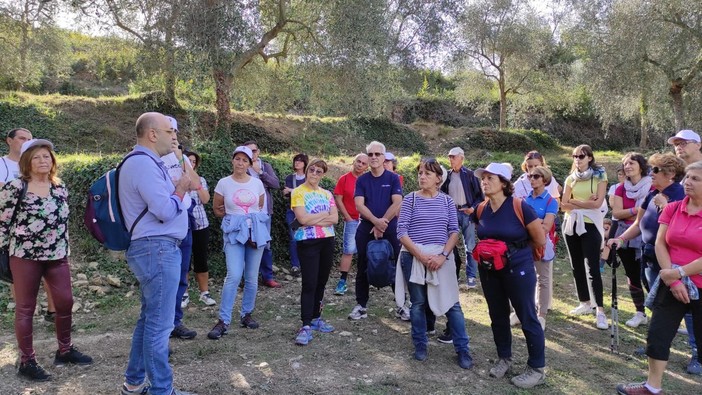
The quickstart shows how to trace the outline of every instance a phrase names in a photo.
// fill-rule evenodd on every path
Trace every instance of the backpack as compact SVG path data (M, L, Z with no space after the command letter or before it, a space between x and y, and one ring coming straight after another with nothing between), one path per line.
M132 156L141 155L146 155L158 165L158 163L146 153L137 151L127 155L115 169L109 170L90 186L84 219L84 223L90 234L105 247L111 250L122 251L128 249L131 239L131 235L136 225L148 212L147 206L137 217L129 230L126 228L118 197L118 189L119 171L126 160Z
M366 252L367 262L367 275L370 286L381 288L395 283L395 277L394 251L390 241L383 239L372 240L368 243Z
M527 228L524 221L522 206L522 199L514 197L512 200L514 210L523 227ZM540 261L544 258L545 252L545 246L540 246L536 247L532 245L531 247L534 261ZM475 213L478 220L479 220L481 215L489 201L487 199L479 204ZM555 230L553 228L549 234Z

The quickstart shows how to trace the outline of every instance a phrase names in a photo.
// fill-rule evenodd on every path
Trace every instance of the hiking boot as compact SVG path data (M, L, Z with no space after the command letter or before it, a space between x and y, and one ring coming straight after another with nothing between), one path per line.
M271 280L264 280L263 283L266 287L273 288L282 288L282 285L273 279L269 279Z
M122 384L120 395L143 395L147 394L151 386L151 385L147 377L143 383L131 390L127 387L127 383Z
M467 279L466 284L467 288L470 289L474 289L477 287L477 283L476 278L472 277L471 277Z
M596 326L598 329L605 330L609 328L606 315L603 313L597 313L596 318Z
M54 365L58 366L62 366L66 364L87 365L92 364L93 360L91 357L78 351L78 349L73 346L71 346L68 352L61 354L57 350L55 356Z
M348 319L354 320L358 320L367 318L367 310L366 308L361 306L362 305L356 305L348 316Z
M310 327L311 326L304 326L302 327L301 327L295 339L295 344L302 346L304 346L308 344L312 339L312 331Z
M301 272L300 268L296 266L292 266L290 272L292 277L297 278L301 276Z
M634 328L638 327L640 325L646 325L648 322L647 316L642 312L636 312L636 314L629 320L624 323L628 326Z
M244 315L241 319L240 323L242 328L257 329L259 326L258 322L255 321L250 313Z
M581 303L579 306L570 311L570 315L584 315L593 314L593 313L595 309L591 304L587 303Z
M521 323L519 319L516 314L517 313L512 312L509 317L510 325L511 326L513 327L514 326L520 325Z
M463 369L471 369L473 366L473 361L468 351L462 351L457 353L457 361L459 366Z
M189 295L187 292L183 295L181 303L181 309L186 309L189 304L190 300Z
M644 382L640 383L621 384L616 387L617 394L622 395L654 395L654 393L649 390L645 385L647 383ZM663 395L663 391L662 391L657 394Z
M315 318L317 319L313 319L310 326L311 330L313 330L318 331L324 333L328 333L333 332L335 328L331 325L330 325L324 320L320 318Z
M200 295L199 300L207 306L212 306L216 305L216 301L212 298L209 292L205 292Z
M699 363L698 358L697 350L694 350L692 353L691 359L689 363L686 368L686 370L688 374L697 375L702 375L702 365Z
M437 341L444 344L451 344L453 343L452 336L448 327L446 327L443 333L437 337Z
M337 295L343 296L347 291L348 287L347 288L347 283L345 279L340 279L337 284L335 289L334 294Z
M31 359L23 363L20 363L17 374L33 381L47 381L51 379L51 375L46 372L40 365L38 365L35 359Z
M230 325L225 324L222 320L218 320L218 321L211 331L208 333L207 337L210 339L216 340L220 338L224 335L228 334L228 326Z
M527 389L532 388L538 385L545 383L545 377L544 368L534 368L527 366L523 374L521 374L512 378L511 381L514 385L520 388Z
M496 378L502 378L510 370L512 363L511 359L501 358L497 362L489 371L489 376Z
M408 308L404 306L398 308L395 313L395 317L400 319L403 321L410 321L410 313Z
M174 328L170 335L170 337L174 337L186 340L189 340L195 338L197 334L197 332L189 329L182 324Z
M415 346L414 358L419 361L423 361L426 360L427 356L427 345L425 344L419 344Z

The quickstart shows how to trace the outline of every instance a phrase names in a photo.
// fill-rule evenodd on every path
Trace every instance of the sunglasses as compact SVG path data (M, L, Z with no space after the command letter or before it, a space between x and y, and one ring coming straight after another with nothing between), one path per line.
M308 173L318 175L320 175L324 173L324 170L320 168L312 168L308 170Z
M372 152L367 154L370 157L379 157L383 155L384 155L384 153L378 152Z
M662 167L655 166L651 169L652 173L657 174L664 171Z
M588 156L584 154L579 154L581 155L572 155L573 158L576 159L582 160L586 158Z
M542 175L538 174L529 174L528 177L530 179L535 179L537 180L542 178Z

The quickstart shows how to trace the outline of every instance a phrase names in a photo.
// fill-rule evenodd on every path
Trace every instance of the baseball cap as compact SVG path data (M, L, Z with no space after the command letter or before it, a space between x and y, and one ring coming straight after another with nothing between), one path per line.
M701 141L700 137L697 133L692 130L681 130L674 136L669 138L667 141L668 144L672 144L676 140L682 140L693 141L699 143Z
M392 161L396 159L396 157L390 152L386 152L385 155L385 161Z
M236 147L232 154L232 157L236 155L238 153L242 153L246 154L249 159L250 163L252 163L253 159L253 154L250 148L249 148L245 146L240 146Z
M173 129L176 131L178 131L178 125L177 121L174 117L170 116L166 116L168 119L170 123L172 129Z
M44 139L32 139L27 141L26 141L22 144L20 152L20 154L22 154L30 148L34 146L48 146L50 150L51 150L55 149L53 143L48 140Z
M479 178L481 178L483 173L486 172L500 176L507 180L511 180L512 173L512 169L508 165L501 163L491 163L485 168L480 168L475 170L474 174Z
M459 147L454 147L449 151L448 155L451 156L464 156L464 150Z

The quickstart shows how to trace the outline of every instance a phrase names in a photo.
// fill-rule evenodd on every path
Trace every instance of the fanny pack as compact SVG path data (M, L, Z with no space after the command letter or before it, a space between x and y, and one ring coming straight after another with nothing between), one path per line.
M507 244L503 241L494 239L485 239L478 242L473 252L473 257L484 269L497 271L502 270L507 267L509 263L508 254L509 249Z

